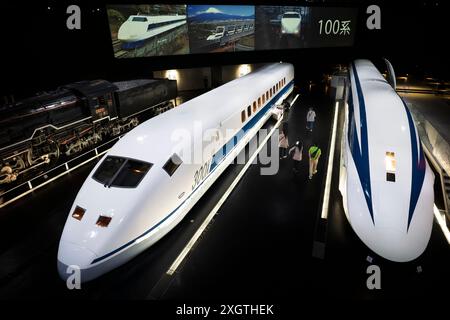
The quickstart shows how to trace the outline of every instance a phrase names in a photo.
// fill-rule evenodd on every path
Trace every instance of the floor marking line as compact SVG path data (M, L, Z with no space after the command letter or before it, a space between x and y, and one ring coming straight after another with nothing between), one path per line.
M450 244L450 232L448 227L446 223L445 216L442 215L440 211L435 204L433 206L433 210L435 218L439 225L448 243Z
M326 177L324 194L322 206L321 217L323 219L327 219L328 215L329 207L329 202L331 185L331 181L334 161L335 145L337 127L338 111L339 103L340 102L336 101L335 108L331 141L330 152L328 158L327 170Z

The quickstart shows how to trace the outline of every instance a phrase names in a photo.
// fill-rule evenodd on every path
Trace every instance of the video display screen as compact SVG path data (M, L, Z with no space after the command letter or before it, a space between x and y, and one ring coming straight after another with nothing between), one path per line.
M145 57L154 56L190 54L187 20L187 10L186 5L108 5L107 11L112 41L115 58Z
M256 50L288 49L303 48L352 46L354 42L354 34L357 15L356 9L348 8L334 8L291 6L256 6Z
M344 47L353 45L358 11L354 8L336 8L293 6L255 6L233 5L153 5L108 5L107 10L114 55L117 58L143 57L205 53L308 48L321 47Z
M191 53L223 52L242 51L251 51L255 49L255 6L241 6L221 5L217 6L207 5L188 5L188 20L189 40Z

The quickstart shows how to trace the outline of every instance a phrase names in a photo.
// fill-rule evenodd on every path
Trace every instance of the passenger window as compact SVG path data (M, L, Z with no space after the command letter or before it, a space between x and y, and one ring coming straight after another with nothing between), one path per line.
M276 88L277 87L273 86L273 91L275 95L276 92Z
M182 163L182 161L178 155L174 153L164 165L163 168L169 175L170 176L172 176L174 173Z
M270 88L270 97L272 97L273 93L272 92L272 88Z
M261 106L261 99L259 96L258 101L258 108L262 107Z
M265 102L265 96L263 93L262 98L262 103L264 106Z
M241 122L244 123L246 119L246 116L245 111L244 109L241 113Z
M249 105L247 108L247 114L249 118L251 115L251 108Z
M254 101L253 104L253 112L256 112L257 108L256 101Z
M268 102L269 98L269 93L270 92L266 91L266 99Z

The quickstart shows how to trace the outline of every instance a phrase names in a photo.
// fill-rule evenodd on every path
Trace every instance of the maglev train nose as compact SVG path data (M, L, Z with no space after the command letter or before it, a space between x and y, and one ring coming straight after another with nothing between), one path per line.
M86 248L70 242L61 241L59 246L58 255L58 272L60 276L64 281L71 275L75 273L77 268L81 273L81 270L87 269L91 265L92 261L98 257L95 253L90 250Z
M415 232L401 232L400 230L393 228L380 228L377 236L378 240L373 242L371 248L377 254L389 260L397 262L406 262L411 261L419 257L425 250L427 246L429 238L426 234Z

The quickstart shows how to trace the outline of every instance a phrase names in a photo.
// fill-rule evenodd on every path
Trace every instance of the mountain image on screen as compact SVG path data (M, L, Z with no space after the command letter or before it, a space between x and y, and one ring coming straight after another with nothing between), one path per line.
M191 53L223 52L250 51L254 50L255 10L255 6L225 5L188 5L187 10L187 18L189 33L189 41Z
M192 6L188 6L188 20L194 22L220 21L233 20L255 19L253 6L232 6L228 5L214 6L190 5Z
M204 21L225 20L238 20L249 19L253 19L256 17L253 15L246 16L238 15L232 15L224 13L202 13L197 15L191 16L188 19L192 21L198 21L196 22Z

